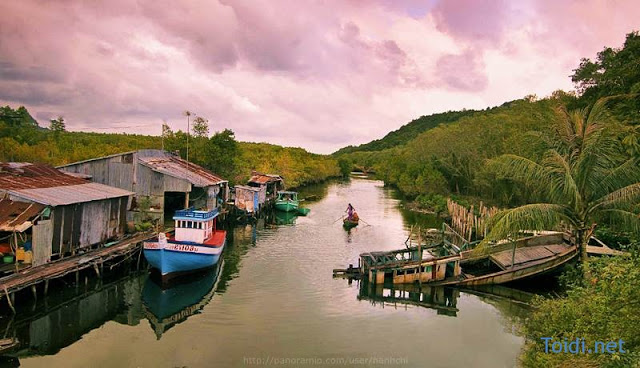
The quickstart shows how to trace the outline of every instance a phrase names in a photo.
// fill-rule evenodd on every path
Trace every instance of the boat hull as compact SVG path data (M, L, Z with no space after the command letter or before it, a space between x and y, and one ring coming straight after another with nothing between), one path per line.
M275 206L276 209L281 211L288 212L297 211L298 207L298 203L293 201L276 201Z
M350 229L355 227L358 226L359 222L349 221L351 220L346 219L344 220L343 221L343 227L346 229Z
M194 272L215 266L218 262L226 241L223 240L222 244L218 246L213 246L173 241L168 241L164 244L158 241L150 241L144 243L144 255L149 264L158 271L164 277L168 275L181 273Z

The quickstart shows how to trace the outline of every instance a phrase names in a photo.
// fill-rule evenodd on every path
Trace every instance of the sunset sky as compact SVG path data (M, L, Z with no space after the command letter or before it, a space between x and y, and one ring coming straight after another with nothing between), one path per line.
M187 128L183 111L188 109L210 120L212 132L230 127L241 141L261 141L290 146L300 146L314 152L329 153L346 145L363 143L382 136L421 115L450 110L484 108L532 94L546 96L556 89L573 90L569 76L583 57L593 58L604 46L621 46L627 32L640 29L640 6L636 0L532 1L484 1L480 0L440 1L383 0L375 1L203 1L116 0L110 1L41 1L9 0L0 2L0 105L24 106L46 127L50 118L63 114L68 130L160 134L163 119L175 130Z

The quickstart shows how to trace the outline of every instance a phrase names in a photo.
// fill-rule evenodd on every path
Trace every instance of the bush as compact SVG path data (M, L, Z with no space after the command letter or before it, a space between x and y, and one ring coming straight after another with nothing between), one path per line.
M568 277L570 288L566 297L554 299L537 298L534 304L537 310L524 322L524 330L527 341L520 361L524 367L640 367L640 314L637 310L640 306L640 259L636 244L630 257L601 258L591 262L592 281L586 285L573 277ZM597 354L545 353L542 337L549 337L556 341L584 339L587 348L592 347L595 341L617 341L622 339L627 353Z

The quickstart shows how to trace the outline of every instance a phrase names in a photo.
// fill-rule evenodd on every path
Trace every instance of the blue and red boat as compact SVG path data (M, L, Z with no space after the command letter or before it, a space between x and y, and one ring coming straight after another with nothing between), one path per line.
M226 243L226 231L216 229L216 220L219 213L217 209L206 211L195 210L191 208L176 211L174 216L175 224L175 236L160 233L157 238L144 242L144 255L151 266L159 271L163 278L183 273L198 271L215 266L218 261Z

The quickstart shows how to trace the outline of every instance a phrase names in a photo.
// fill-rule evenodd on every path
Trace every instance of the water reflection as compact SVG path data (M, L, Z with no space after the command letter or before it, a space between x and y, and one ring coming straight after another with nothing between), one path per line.
M383 308L388 307L392 307L396 308L400 305L421 307L436 310L438 315L456 316L458 311L457 304L457 300L459 296L459 290L455 288L412 285L403 284L399 285L375 285L364 280L360 285L358 300L368 300L374 305L378 305Z
M55 354L61 349L77 341L85 334L111 320L131 326L139 324L142 317L142 310L140 300L140 294L146 273L133 272L132 274L112 281L93 280L77 287L73 286L58 289L49 296L41 299L29 306L25 306L17 311L16 315L1 316L0 329L4 334L4 338L17 338L19 345L13 349L14 355L20 357Z
M215 284L218 278L223 261L217 264L214 268L207 271L173 280L170 285L163 285L152 277L148 277L142 291L142 300L146 317L149 321L158 339L160 339L163 333L195 314L199 313L212 298L215 291Z
M298 214L294 212L274 211L274 220L275 225L294 225L298 216Z

